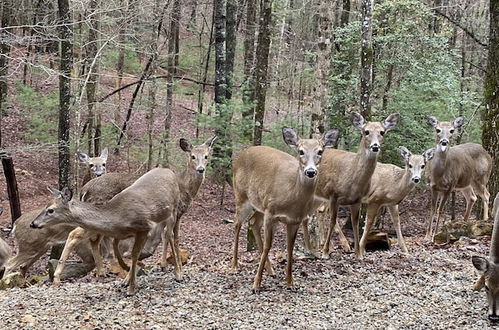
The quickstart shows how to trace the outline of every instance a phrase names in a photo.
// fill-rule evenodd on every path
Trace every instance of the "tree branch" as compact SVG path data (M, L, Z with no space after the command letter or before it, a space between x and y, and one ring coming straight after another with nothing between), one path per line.
M433 11L437 14L443 17L449 21L451 23L458 27L463 31L473 40L480 45L484 47L488 47L488 44L482 41L477 37L476 37L474 33L466 28L461 23L456 21L447 15L434 8Z

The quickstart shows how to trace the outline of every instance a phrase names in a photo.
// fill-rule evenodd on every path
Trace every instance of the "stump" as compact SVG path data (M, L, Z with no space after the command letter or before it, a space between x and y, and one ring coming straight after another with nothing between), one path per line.
M373 232L368 235L367 239L366 248L365 246L366 251L388 250L390 250L391 244L387 233L383 232Z

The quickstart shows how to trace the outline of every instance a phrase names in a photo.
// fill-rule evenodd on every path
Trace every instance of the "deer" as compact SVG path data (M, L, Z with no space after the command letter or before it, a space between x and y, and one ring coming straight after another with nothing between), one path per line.
M5 265L7 261L10 257L12 252L10 247L1 237L0 239L0 279L2 279L5 272ZM3 212L3 207L0 206L0 216Z
M355 253L360 257L359 240L359 211L363 197L367 195L370 189L372 176L377 165L377 160L385 134L396 127L400 117L398 113L391 114L381 122L366 121L361 114L354 112L351 117L353 126L359 130L362 136L359 148L357 153L336 149L327 149L324 153L321 165L321 175L318 180L317 187L315 191L316 206L324 202L329 202L330 220L326 237L322 250L322 258L329 258L330 242L333 231L335 227L339 228L336 223L336 219L339 205L349 206L351 213L351 218L353 229ZM304 231L308 231L307 220L303 224ZM342 244L348 246L346 239ZM308 235L303 235L306 240ZM309 241L306 245L311 246Z
M496 196L494 201L492 215L494 219L494 224L492 233L490 250L488 259L483 257L477 256L472 256L472 263L481 276L474 286L474 290L478 291L485 287L488 303L488 318L491 322L495 323L499 322L499 192Z
M294 288L294 283L292 275L293 249L298 229L302 221L310 213L313 206L314 191L319 177L319 166L325 148L335 145L338 135L338 130L328 130L321 139L300 139L294 129L285 127L281 131L286 144L295 149L298 155L296 158L282 151L266 146L255 146L245 149L233 163L233 187L236 205L235 224L235 235L232 266L233 270L237 272L238 239L242 223L252 217L256 220L253 229L257 243L261 251L260 262L254 279L253 293L261 291L262 276L264 267L271 269L270 261L268 256L273 240L275 226L278 221L286 225L287 233L287 254L286 283L288 288ZM264 240L262 240L260 229L264 227Z
M130 186L115 196L107 203L100 205L95 205L72 198L71 190L65 188L61 191L53 188L49 189L54 197L41 213L31 223L31 228L39 228L64 223L106 236L114 238L113 247L115 255L123 268L128 268L123 262L121 253L118 247L119 241L130 237L134 239L131 255L132 262L123 284L128 287L126 295L134 295L137 290L136 279L137 263L140 253L146 242L149 232L155 224L165 222L163 253L162 259L166 262L166 249L170 244L174 263L176 280L182 280L179 244L178 239L179 226L178 215L186 210L185 197L188 201L192 196L193 191L197 191L205 176L206 166L216 135L201 145L194 147L185 139L180 139L180 146L190 157L188 168L177 176L172 170L165 168L155 168L143 175Z
M398 243L403 253L409 253L401 229L398 205L416 186L421 180L426 164L430 159L426 158L431 154L426 152L422 155L413 155L406 147L400 146L399 151L405 165L404 169L391 164L378 163L372 176L369 192L362 198L362 203L367 204L367 218L363 234L360 240L359 247L359 254L360 258L364 258L367 239L372 227L375 223L378 212L382 206L386 206L388 210L397 234Z
M86 164L86 170L84 176L82 180L81 186L83 186L91 180L92 178L101 176L106 174L106 164L108 156L108 149L107 147L102 150L101 154L97 157L90 157L85 153L81 151L77 151L76 155L80 162Z
M468 221L473 206L477 199L477 193L482 199L483 203L484 221L488 219L490 194L486 187L492 170L492 158L479 143L466 143L455 146L450 146L450 142L456 130L464 124L464 117L457 117L451 122L440 122L433 116L428 116L428 123L435 128L436 138L436 146L433 150L432 160L428 164L426 173L430 186L432 195L431 208L431 217L428 219L425 238L432 241L438 229L440 219L443 208L452 191L462 191L466 201L466 209L464 215L464 221Z
M45 208L41 207L30 211L23 214L20 218L16 220L12 234L14 235L17 245L17 251L16 255L9 259L6 269L8 274L9 273L19 268L21 276L25 277L30 267L54 245L58 244L62 244L68 239L68 235L75 229L74 226L63 223L54 226L50 226L35 230L29 226L40 212ZM132 184L138 178L137 174L108 173L90 180L86 185L82 187L80 200L93 203L103 203L108 201L117 194ZM87 240L74 247L79 257L87 264L91 264L95 262ZM59 281L54 277L55 282Z

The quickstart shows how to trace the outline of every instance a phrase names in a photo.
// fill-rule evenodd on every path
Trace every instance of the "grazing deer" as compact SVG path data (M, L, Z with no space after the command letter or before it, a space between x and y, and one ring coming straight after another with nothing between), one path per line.
M477 256L472 256L472 262L474 266L480 273L480 278L475 285L474 289L478 291L485 287L489 307L488 316L489 320L493 322L499 322L499 192L495 198L492 215L494 219L493 233L491 239L491 245L488 259Z
M5 265L7 261L10 257L12 251L11 250L10 246L1 238L0 239L0 279L2 279L5 272ZM0 206L0 216L3 212L3 207Z
M9 260L6 268L9 273L19 268L22 276L25 276L29 268L54 245L58 244L62 244L68 239L68 235L75 229L74 226L64 223L35 230L29 226L33 221L45 208L39 208L23 214L20 218L16 220L13 232L17 244L17 253ZM117 194L132 184L139 176L135 174L129 174L110 173L90 180L82 189L80 198L82 201L94 203L103 203L108 201ZM75 246L77 253L84 263L89 264L95 263L87 240Z
M318 167L325 147L329 147L335 144L338 136L338 130L331 130L325 133L321 140L313 139L300 139L292 128L286 128L281 129L285 143L294 148L298 154L298 159L284 152L265 146L254 146L243 151L233 163L233 186L236 204L234 253L233 254L233 269L237 269L238 238L241 226L249 217L254 216L255 221L254 230L256 240L262 252L257 272L254 280L253 291L257 293L261 288L262 274L265 266L271 269L268 254L272 244L276 222L280 221L287 226L287 259L286 278L288 287L293 287L292 268L292 257L294 244L298 228L305 217L310 213L313 206L313 195L319 175ZM264 230L264 241L262 241L260 230L263 224Z
M87 165L85 173L82 181L81 186L85 185L88 182L93 178L101 176L106 174L106 164L108 156L108 148L104 148L101 153L99 157L90 157L85 153L77 150L77 156L80 162L84 163Z
M133 295L136 291L136 274L138 258L150 231L155 223L167 222L164 232L164 241L171 244L176 278L181 279L181 266L178 239L179 220L178 216L186 207L184 199L193 196L192 192L198 189L205 176L206 163L214 141L216 137L213 137L200 146L193 147L186 139L180 139L180 146L190 157L189 168L178 176L170 169L156 168L146 173L126 189L115 196L107 203L100 205L95 205L71 199L71 192L65 188L62 192L51 188L54 199L30 225L34 228L43 228L44 226L65 223L114 238L113 250L123 268L121 253L118 247L119 241L130 237L135 238L131 256L132 262L127 277L124 282L128 287L128 294ZM163 259L166 259L166 250L168 244L164 243Z
M383 206L387 207L396 231L399 245L404 253L408 252L406 244L401 231L398 205L415 187L421 180L425 165L428 160L422 155L412 155L410 151L404 147L399 147L400 153L405 163L405 169L403 169L391 164L378 163L371 179L370 191L362 199L362 203L367 204L367 219L362 237L359 246L359 256L362 258L365 254L365 247L367 242L367 238L376 219L379 209Z
M396 128L400 115L396 113L389 115L383 122L368 122L358 113L352 113L352 123L361 133L362 137L358 152L354 153L336 149L331 149L324 152L321 168L321 175L318 181L315 195L319 202L329 201L330 222L322 252L322 258L329 258L330 241L333 231L336 226L337 209L341 205L350 207L356 254L360 256L359 243L359 211L362 199L370 190L371 179L377 164L377 159L385 133Z
M492 160L490 156L481 145L474 143L466 143L451 147L450 142L457 128L463 125L464 121L464 117L458 117L452 122L439 122L434 116L428 116L428 123L435 128L437 145L434 150L432 159L428 164L426 175L429 180L432 194L432 207L431 216L427 224L426 239L432 240L437 231L442 210L451 192L455 190L461 190L466 200L466 210L464 214L464 220L467 221L478 194L483 200L484 221L488 219L488 206L490 195L486 187L492 170ZM436 216L435 225L433 224Z

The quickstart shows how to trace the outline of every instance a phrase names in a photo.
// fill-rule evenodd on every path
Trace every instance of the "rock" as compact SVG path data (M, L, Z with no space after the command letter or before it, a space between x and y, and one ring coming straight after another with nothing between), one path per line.
M94 267L94 264L87 264L70 262L66 262L64 269L61 275L61 280L66 280L71 278L75 278L82 277L89 273ZM54 259L50 259L48 262L49 273L49 277L52 282L54 274L56 268L58 264L58 260Z
M22 322L32 326L35 325L36 321L36 319L33 315L29 314L25 314L21 319Z
M473 222L469 221L456 221L444 225L441 231L435 235L434 242L440 244L453 243L457 241L462 237L474 237L488 235L492 234L492 228L493 226L491 222L477 221Z
M1 281L0 279L0 290L4 290L9 288L22 287L26 284L24 277L22 277L20 273L17 272L6 275Z
M387 250L389 250L391 246L389 238L387 233L381 232L373 232L368 235L366 246L366 251Z

